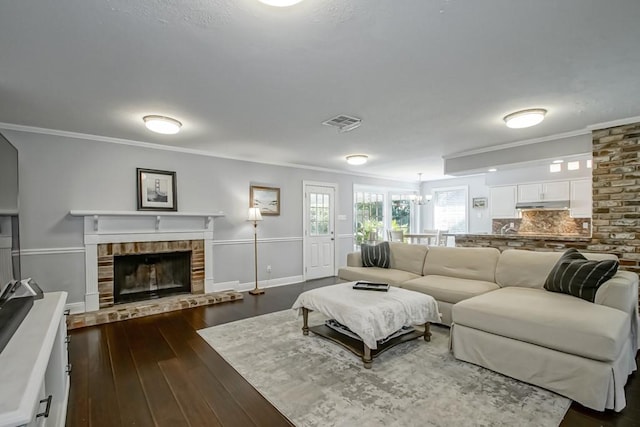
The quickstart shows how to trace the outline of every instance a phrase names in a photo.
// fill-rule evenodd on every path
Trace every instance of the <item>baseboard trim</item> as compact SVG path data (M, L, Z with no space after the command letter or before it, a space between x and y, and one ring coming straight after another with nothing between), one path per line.
M288 285L296 283L304 282L304 278L303 275L299 275L266 280L258 281L259 288L264 289L281 286ZM249 282L247 283L239 283L236 291L241 292L248 291L255 288L255 282Z
M67 303L65 306L65 310L69 310L71 315L72 314L76 314L83 313L85 312L85 303L83 302L77 302L75 303Z

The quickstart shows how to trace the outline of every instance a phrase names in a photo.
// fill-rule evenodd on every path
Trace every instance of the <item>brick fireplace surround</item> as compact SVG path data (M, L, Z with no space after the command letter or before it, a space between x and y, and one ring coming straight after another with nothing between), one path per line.
M203 305L207 305L242 299L242 294L234 291L217 291L213 282L212 260L213 218L224 214L188 213L158 213L132 212L88 211L70 211L71 216L84 216L85 267L86 275L85 312L69 315L67 322L70 329L106 323ZM174 252L191 252L191 293L167 297L114 305L114 256L168 253Z
M148 242L108 243L98 245L98 281L99 303L100 309L114 307L114 256L131 255L154 254L176 252L191 252L191 294L204 294L204 240L181 240L179 241Z

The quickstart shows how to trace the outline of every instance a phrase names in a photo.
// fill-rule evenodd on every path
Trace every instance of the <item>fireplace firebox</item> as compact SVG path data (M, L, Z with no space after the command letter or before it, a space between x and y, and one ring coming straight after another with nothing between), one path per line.
M113 296L115 304L152 299L191 292L191 251L182 251L178 252L159 253L113 256Z

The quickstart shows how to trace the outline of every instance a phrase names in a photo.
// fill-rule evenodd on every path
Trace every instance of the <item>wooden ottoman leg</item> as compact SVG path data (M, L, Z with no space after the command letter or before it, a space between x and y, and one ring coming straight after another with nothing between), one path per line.
M428 321L424 326L424 340L428 342L430 342L431 339L430 324Z
M305 335L305 336L309 334L308 321L308 314L309 310L308 309L303 307L302 309L303 311L303 328L302 326L303 335Z
M365 344L363 344L364 348L364 353L362 358L363 360L365 369L371 369L372 363L371 353L371 349Z

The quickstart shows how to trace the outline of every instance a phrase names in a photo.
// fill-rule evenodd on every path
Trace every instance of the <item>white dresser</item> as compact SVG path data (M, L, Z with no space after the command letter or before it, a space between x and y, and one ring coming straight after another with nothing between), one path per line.
M67 296L66 292L44 293L44 298L36 301L26 317L5 348L0 354L0 427L25 425L32 426L64 426L69 392L69 376L70 366L68 360L66 321L64 310Z

